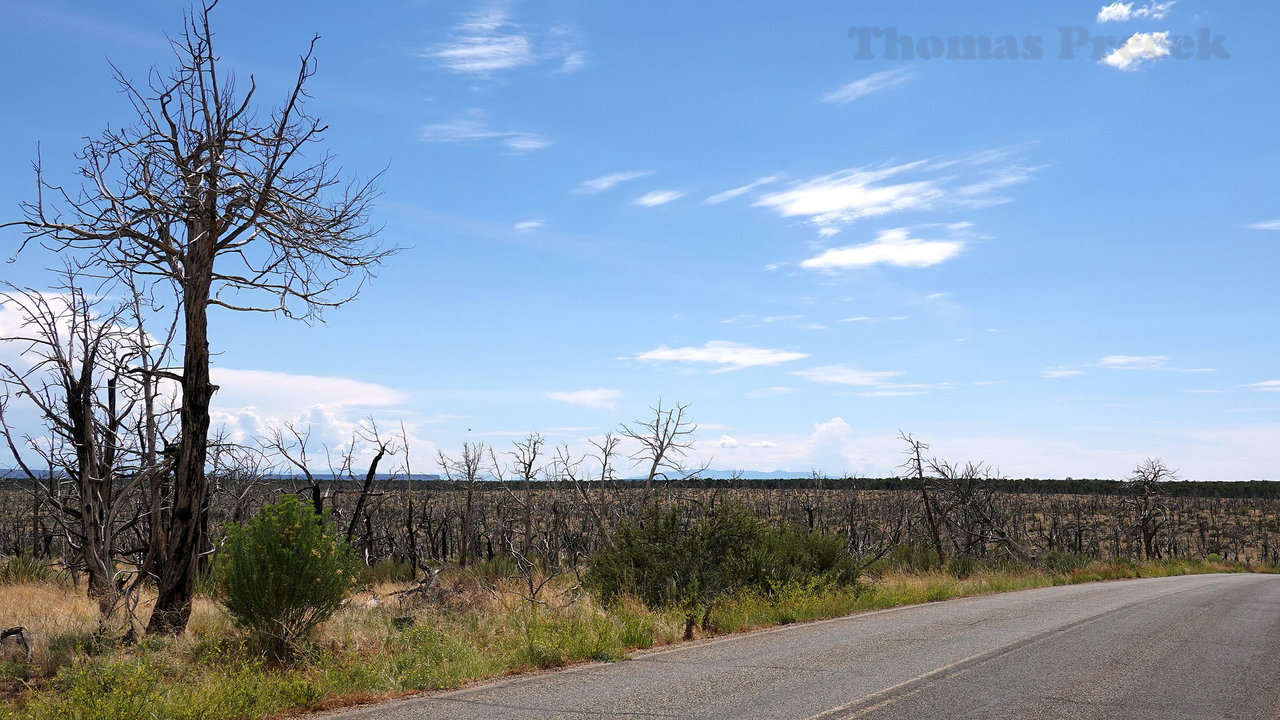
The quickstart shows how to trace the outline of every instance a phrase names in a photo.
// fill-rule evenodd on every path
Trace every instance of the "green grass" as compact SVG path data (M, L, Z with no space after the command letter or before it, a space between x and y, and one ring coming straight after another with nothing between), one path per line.
M474 680L591 660L610 661L624 658L632 650L677 642L683 626L678 613L653 611L630 599L603 610L584 598L570 605L571 596L556 597L565 607L532 607L497 591L470 609L420 608L409 613L414 625L400 631L391 620L407 612L388 604L372 609L347 608L335 618L304 660L287 667L272 666L250 654L245 643L231 635L226 623L208 623L203 636L196 632L175 640L153 639L132 648L103 648L98 640L83 635L53 638L61 668L38 671L12 659L0 663L1 687L26 689L20 699L0 704L0 718L16 720L121 720L139 718L172 718L176 720L251 720L304 710L457 687ZM907 571L892 569L852 586L792 583L767 596L747 591L722 599L711 612L710 626L721 633L829 618L852 613L965 596L1093 581L1199 573L1276 570L1209 561L1086 562L1064 557L1051 569L980 563L971 567Z

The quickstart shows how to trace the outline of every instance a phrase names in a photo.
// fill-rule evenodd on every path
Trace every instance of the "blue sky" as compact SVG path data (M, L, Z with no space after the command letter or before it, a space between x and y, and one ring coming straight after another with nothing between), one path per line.
M218 420L241 438L285 420L314 422L318 437L335 443L365 416L410 428L416 462L478 439L503 450L529 430L575 447L664 401L687 403L699 427L697 456L717 468L887 475L900 463L900 428L932 443L939 456L987 461L1011 476L1120 477L1145 457L1159 456L1189 479L1280 479L1280 296L1280 185L1274 28L1280 10L1268 3L892 2L506 2L251 3L223 0L214 17L222 59L243 77L254 74L265 101L279 97L312 33L321 34L310 108L331 123L326 146L355 175L386 169L375 217L385 242L404 246L357 301L313 327L271 317L214 311ZM49 176L69 180L83 137L129 121L129 108L110 82L108 59L133 78L170 61L164 34L179 28L181 8L171 2L0 2L4 111L0 118L0 199L10 215L34 192L30 164L39 145ZM30 251L1 272L14 283L39 285L52 259ZM947 57L949 38L966 36L1018 59ZM6 229L0 242L13 249L20 235Z

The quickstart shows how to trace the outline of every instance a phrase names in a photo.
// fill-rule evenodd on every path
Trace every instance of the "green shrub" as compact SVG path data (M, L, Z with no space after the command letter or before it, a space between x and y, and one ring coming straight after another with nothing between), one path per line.
M979 563L976 558L968 555L960 555L951 558L947 564L947 572L958 579L964 579L972 575L977 568Z
M933 549L906 543L896 546L879 561L877 569L884 571L896 571L912 573L924 572L938 568L940 563L937 552Z
M291 656L317 625L332 615L359 580L362 565L352 550L333 534L325 517L317 515L295 496L285 496L280 502L264 507L257 516L244 525L234 525L229 528L220 554L217 571L223 602L236 624L249 631L268 653L279 659Z
M624 525L617 531L613 546L593 556L586 578L587 584L607 603L631 594L651 607L679 608L685 617L685 636L690 638L699 615L705 618L716 601L734 588L745 584L743 578L752 572L750 557L764 533L763 522L737 507L723 505L689 520L683 519L676 510L649 510L639 525Z
M415 578L415 566L406 558L393 558L380 561L366 568L364 575L365 580L368 584L375 585L391 582L412 582Z
M1092 562L1090 558L1082 554L1058 551L1050 551L1041 556L1040 561L1045 568L1055 573L1065 574L1085 568Z
M745 585L770 595L782 588L798 585L844 585L856 583L861 568L855 558L848 553L844 540L837 536L827 535L800 527L792 527L780 530L769 530L763 533L753 551L748 557L749 569L753 576L745 579Z
M712 610L723 597L740 590L750 590L768 596L779 589L798 585L842 585L855 583L860 569L841 539L800 528L772 529L749 512L733 505L721 505L686 520L674 509L649 511L639 525L619 528L613 546L591 557L586 583L607 603L632 595L651 607L678 609L685 617L685 636L689 638L700 616L704 628L710 627Z
M67 579L64 573L58 571L45 560L37 557L29 551L7 558L0 566L0 583L36 583L67 584Z

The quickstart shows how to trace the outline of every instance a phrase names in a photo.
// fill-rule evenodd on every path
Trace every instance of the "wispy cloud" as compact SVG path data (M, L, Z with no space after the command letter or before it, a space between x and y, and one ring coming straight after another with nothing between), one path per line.
M796 182L784 189L761 196L753 204L770 210L784 218L803 218L818 229L819 235L826 237L836 234L846 226L861 220L904 211L918 211L944 207L974 208L1007 202L1007 198L998 196L997 191L1028 180L1039 168L1022 166L1009 161L1009 151L989 151L951 159L917 161L876 168L851 168Z
M573 33L565 27L555 27L541 31L531 31L514 22L505 8L492 8L467 15L465 19L453 28L448 41L423 51L418 55L433 60L449 72L485 77L508 70L550 62L558 63L555 72L564 73L576 72L587 65L587 55L572 42Z
M646 193L634 199L631 204L642 207L655 207L669 203L684 197L686 192L678 190L655 190Z
M1085 371L1076 369L1060 367L1042 370L1040 374L1044 378L1057 379L1081 376L1085 374Z
M668 363L707 364L720 366L719 371L737 370L760 366L774 366L808 357L806 353L756 347L735 342L711 341L700 347L696 346L672 348L665 345L636 355L637 360L656 363Z
M1254 223L1248 226L1249 229L1269 231L1280 231L1280 219L1273 220Z
M841 364L832 364L791 373L816 383L874 387L885 386L890 380L904 373L896 371L865 371Z
M755 202L755 206L769 208L782 217L807 217L823 235L836 234L841 226L862 219L904 210L925 208L944 196L943 190L932 180L898 183L883 182L908 171L922 168L926 163L916 162L876 170L848 169L803 181L786 190L767 194Z
M641 170L637 171L628 171L609 174L585 181L571 192L578 194L597 194L608 190L624 182L644 177L652 174L653 170Z
M1170 55L1171 42L1168 31L1163 32L1135 33L1121 46L1103 58L1102 62L1119 70L1135 70L1148 63Z
M831 364L790 373L816 383L840 385L862 388L857 394L862 397L892 397L922 395L934 389L949 389L955 386L951 383L927 384L894 382L893 380L905 374L899 371L868 371L842 364Z
M761 186L779 181L784 177L780 174L776 174L760 178L750 183L718 193L707 198L704 202L711 204L719 204L739 197Z
M622 394L620 390L604 388L562 392L555 391L545 393L548 398L557 402L593 409L604 410L616 410L618 400Z
M453 37L446 43L428 50L420 54L435 60L447 70L461 74L488 75L496 72L533 64L535 56L531 39L510 21L508 14L504 10L492 9L473 14L454 28Z
M1122 22L1137 18L1148 18L1156 20L1164 19L1172 7L1177 3L1173 0L1165 2L1151 2L1146 5L1135 8L1135 3L1114 2L1101 8L1096 17L1097 23Z
M497 142L515 153L521 154L546 148L552 144L550 140L544 136L533 133L495 129L488 125L481 111L471 110L467 117L449 122L432 124L424 127L419 138L427 142L442 143L476 143Z
M873 242L828 249L817 256L801 261L801 267L813 270L831 271L863 268L879 264L885 264L899 267L920 268L937 265L958 255L965 248L965 242L959 239L937 240L923 240L911 236L911 231L907 227L882 231Z
M855 101L873 93L899 85L908 81L912 76L910 72L904 69L893 69L876 73L845 85L838 89L822 96L822 102L843 104Z
M575 73L585 67L587 63L587 56L585 52L579 51L572 51L566 55L560 67L557 72L565 74Z
M1268 380L1270 381L1265 381L1246 385L1245 387L1258 391L1269 392L1280 392L1280 380Z
M1142 356L1120 355L1111 355L1102 358L1097 365L1104 368L1132 370L1147 369L1164 369L1168 359L1166 356Z
M544 222L540 220L528 220L515 223L513 229L520 232L530 232L541 228L544 226Z

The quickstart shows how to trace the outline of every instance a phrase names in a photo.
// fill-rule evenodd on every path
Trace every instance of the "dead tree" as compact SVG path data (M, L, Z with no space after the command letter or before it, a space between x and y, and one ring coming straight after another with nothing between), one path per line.
M523 497L518 501L522 517L522 539L520 549L522 556L530 554L534 541L533 506L533 481L541 470L540 458L545 441L541 434L535 432L514 443L514 450L507 453L511 456L513 476L520 481Z
M315 38L301 56L295 81L279 106L265 117L256 113L256 86L251 75L246 90L221 66L209 20L217 0L205 0L184 21L184 31L172 43L177 62L169 73L152 72L142 85L116 72L115 79L133 107L135 124L105 131L82 151L81 188L68 190L45 180L37 163L37 198L23 206L28 237L57 252L80 251L119 274L151 279L173 291L183 315L180 428L171 493L164 511L153 519L159 532L155 552L158 595L147 631L172 635L187 627L199 556L206 532L207 462L211 399L216 389L210 381L209 307L280 314L308 320L351 299L374 268L391 252L369 244L375 232L366 222L374 190L371 182L345 184L328 154L308 155L328 127L305 111L306 85L315 72ZM345 281L355 277L356 288L344 291Z
M1169 468L1159 459L1149 458L1138 465L1126 482L1125 503L1133 529L1141 541L1143 554L1146 559L1160 558L1161 554L1156 539L1169 520L1169 510L1160 484L1176 480L1177 471Z
M900 431L900 438L909 445L905 453L908 459L902 466L917 483L919 490L932 545L937 555L939 564L946 564L946 551L942 540L940 511L934 498L930 496L928 480L925 475L926 467L924 452L928 450L928 445L915 439L912 435Z
M944 517L955 541L962 544L956 549L963 554L973 554L993 545L1024 561L1035 562L1036 556L1022 545L1014 535L1012 523L1000 503L993 485L998 473L991 471L984 464L971 462L959 465L935 458L928 461L929 484L945 509Z
M164 423L156 396L154 370L169 349L144 334L136 336L127 323L130 304L143 302L136 294L116 306L106 305L101 287L94 294L81 287L79 271L68 265L62 283L51 292L13 288L0 293L0 300L23 319L18 333L0 340L20 347L21 361L0 364L0 382L33 407L47 434L44 438L18 438L0 412L0 429L15 463L31 478L35 491L53 506L64 533L88 579L88 591L105 619L114 613L123 587L117 582L118 534L139 527L146 507L136 496L163 472L157 450ZM42 474L29 469L25 456L37 456L53 471ZM64 495L60 485L67 478L70 492Z
M694 435L698 426L687 417L688 404L675 404L665 409L661 401L651 409L654 415L648 420L638 420L631 425L621 424L618 435L640 445L629 458L643 470L645 495L647 499L655 481L660 481L666 484L673 480L682 480L696 475L705 468L691 469L686 466L684 460L694 445Z
M438 451L437 456L438 465L451 485L463 484L465 497L460 520L461 527L458 548L458 558L460 567L467 567L474 553L475 499L476 486L486 473L486 459L488 451L486 445L481 442L465 442L459 458L455 459L448 456L442 451Z

